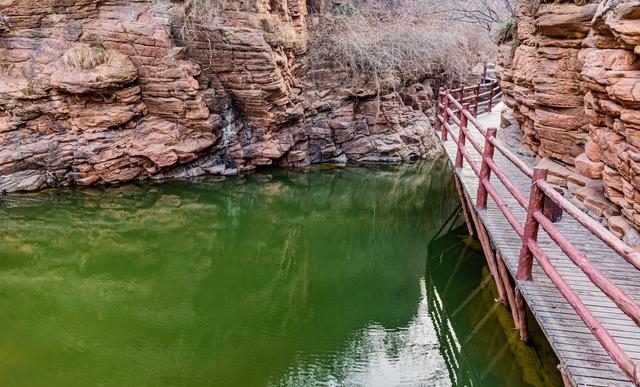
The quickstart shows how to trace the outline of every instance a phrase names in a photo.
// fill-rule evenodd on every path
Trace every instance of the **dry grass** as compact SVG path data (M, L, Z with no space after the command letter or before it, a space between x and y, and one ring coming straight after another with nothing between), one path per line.
M182 32L184 38L187 39L191 38L195 34L199 34L201 31L210 29L216 24L223 24L222 22L221 15L226 6L226 0L186 0L183 6L184 19L183 23Z
M69 66L77 69L86 70L90 70L109 62L111 56L110 52L103 47L98 46L78 45L66 51L63 56L64 62Z
M465 80L472 67L495 55L495 47L487 33L467 23L446 22L430 16L428 7L419 0L396 0L391 4L382 0L374 0L350 5L335 12L333 16L321 18L321 24L312 30L311 55L322 60L329 60L349 68L352 72L369 74L377 78L383 86L388 86L408 83L429 78L438 84L451 84Z
M465 80L471 68L480 62L495 55L495 47L487 33L469 23L445 21L434 15L434 0L353 0L333 9L332 13L311 16L319 22L309 24L311 38L309 52L312 62L329 61L348 68L354 73L369 74L377 79L382 87L391 86L429 78L435 79L433 83L452 83ZM217 39L221 39L219 29L225 25L227 0L186 0L183 5L182 36L187 46L193 49L192 57L197 57L203 65L209 60ZM270 2L250 0L242 3L240 11L257 12L260 16L257 27L263 29L265 39L273 46L289 47L297 37L289 22L282 20Z
M213 62L212 52L214 42L218 38L215 33L216 29L224 24L224 16L223 12L227 4L225 0L186 0L182 7L183 18L181 28L179 33L182 40L191 50L191 56L205 68ZM202 44L206 44L208 48L203 51Z

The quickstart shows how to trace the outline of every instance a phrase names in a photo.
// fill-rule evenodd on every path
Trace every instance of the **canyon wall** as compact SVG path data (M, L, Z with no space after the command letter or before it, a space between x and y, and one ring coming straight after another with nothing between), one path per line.
M525 0L519 2L516 12L516 28L513 42L501 46L497 72L506 95L505 102L512 110L523 132L523 142L539 155L563 164L569 190L587 210L606 219L611 229L620 236L637 235L630 226L640 229L640 81L640 61L636 58L640 51L640 1L539 1Z
M309 35L307 2L300 0L232 0L222 1L184 0L0 0L0 193L72 185L114 184L139 179L181 178L208 174L231 175L270 165L300 167L322 162L396 162L431 156L440 151L425 112L432 109L432 94L429 85L416 84L407 88L383 89L365 75L355 75L330 63L313 62L308 57ZM200 5L209 4L214 17L194 24L186 16L205 11ZM308 4L321 11L330 7L325 1Z

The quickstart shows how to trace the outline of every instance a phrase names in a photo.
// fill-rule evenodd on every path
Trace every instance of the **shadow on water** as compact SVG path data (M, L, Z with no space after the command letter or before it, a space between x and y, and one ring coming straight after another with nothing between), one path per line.
M35 194L0 198L0 384L5 387L62 386L247 386L450 386L467 377L465 373L448 373L445 360L453 367L440 333L436 336L431 294L435 294L437 276L446 283L446 265L437 266L430 248L428 271L425 260L426 245L458 204L450 170L442 161L415 165L264 173L221 181L207 180L76 190L58 190ZM463 281L479 281L480 267L473 262L462 265ZM439 295L445 300L472 285L456 286ZM454 254L447 245L437 249Z
M509 311L496 300L497 292L493 279L488 271L480 243L468 235L467 228L463 226L433 240L429 245L426 274L428 293L428 309L441 345L441 352L446 362L453 387L490 386L495 387L532 386L539 387L564 385L555 366L558 361L539 328L532 319L529 324L534 336L532 345L526 345L521 342Z

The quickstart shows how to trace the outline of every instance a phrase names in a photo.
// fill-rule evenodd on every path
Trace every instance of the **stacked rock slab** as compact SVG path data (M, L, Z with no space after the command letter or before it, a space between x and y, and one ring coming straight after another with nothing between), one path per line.
M505 101L513 110L524 131L524 141L541 156L548 156L573 168L584 179L576 178L572 180L589 182L581 192L590 189L602 192L618 211L607 210L604 214L620 235L628 228L621 225L622 218L640 230L640 81L640 1L608 1L584 2L519 1L516 18L518 27L516 43L502 46L498 71L507 97Z
M33 0L0 0L0 192L27 191L57 186L119 183L138 179L184 177L206 174L235 174L265 165L300 166L329 161L399 161L431 156L439 149L425 112L432 108L431 89L419 83L405 90L381 90L367 77L351 77L347 72L328 63L309 63L308 50L307 2L275 0L210 2L221 6L213 23L200 25L193 42L185 41L185 15L194 1L160 0Z

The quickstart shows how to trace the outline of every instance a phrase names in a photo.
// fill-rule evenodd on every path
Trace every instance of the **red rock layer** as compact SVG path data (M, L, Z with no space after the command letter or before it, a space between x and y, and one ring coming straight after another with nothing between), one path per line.
M541 156L548 156L574 167L579 174L589 179L601 180L604 194L608 200L618 205L622 216L640 229L640 81L640 61L636 58L640 51L640 4L636 1L617 1L605 0L579 6L570 2L537 5L535 1L520 1L517 12L517 44L502 46L498 72L507 94L506 103L513 109L525 135L524 141ZM610 217L617 225L620 221L614 210Z
M300 166L329 161L399 161L428 156L437 152L436 141L423 110L431 109L431 91L423 85L415 85L401 93L391 90L379 90L364 77L353 77L329 64L309 63L305 56L308 50L307 6L305 1L261 0L254 3L228 0L214 22L197 35L196 49L188 50L180 30L184 27L184 10L191 1L159 0L33 0L0 0L0 192L35 190L53 186L117 183L138 179L195 176L205 174L234 174L265 165ZM85 57L95 57L95 63L82 62Z

